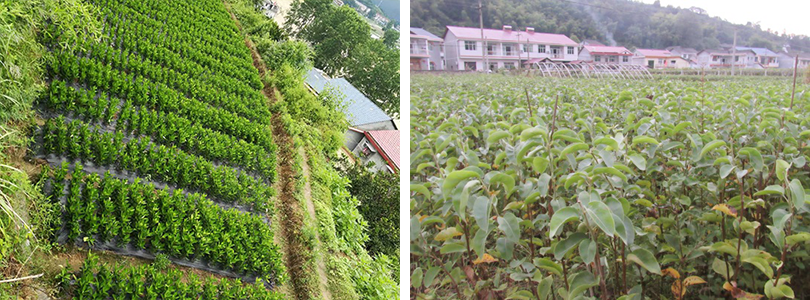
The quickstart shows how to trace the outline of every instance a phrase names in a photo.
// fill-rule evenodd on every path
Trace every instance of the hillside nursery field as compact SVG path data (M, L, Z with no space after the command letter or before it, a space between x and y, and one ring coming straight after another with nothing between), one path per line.
M4 40L0 63L0 201L0 299L396 299L398 275L396 249L381 253L366 250L368 224L358 210L360 203L349 191L351 183L337 167L337 154L348 122L333 94L313 95L304 87L303 76L312 66L313 52L305 42L289 40L280 27L253 7L253 1L191 0L62 0L0 1L0 39Z
M411 293L415 299L761 299L808 298L810 253L810 87L799 78L794 97L792 78L715 77L710 80L683 81L672 78L640 81L561 79L479 74L413 74L411 90L411 152L410 249Z

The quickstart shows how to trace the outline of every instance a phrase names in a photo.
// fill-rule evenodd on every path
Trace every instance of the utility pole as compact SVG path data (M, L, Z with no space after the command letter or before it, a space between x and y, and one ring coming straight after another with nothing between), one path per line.
M736 54L736 44L737 32L735 28L734 35L732 51L732 58L731 75L734 76L735 72L735 67L737 59Z
M523 48L521 44L520 35L521 37L521 33L518 29L517 34L517 39L518 63L518 67L517 65L518 70L521 70L521 62L522 56L521 51L522 53ZM517 29L519 28L514 28Z
M484 67L485 73L488 73L489 69L489 68L486 56L486 51L487 51L486 47L486 42L484 39L483 14L482 16L482 4L481 0L479 0L478 4L479 16L479 23L481 32L482 52L482 56L484 63Z

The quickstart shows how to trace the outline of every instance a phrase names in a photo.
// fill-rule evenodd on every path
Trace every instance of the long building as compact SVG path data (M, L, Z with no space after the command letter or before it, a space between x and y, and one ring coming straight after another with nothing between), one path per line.
M528 27L523 31L513 30L511 26L506 25L501 29L483 29L483 40L481 37L482 33L480 28L447 26L443 38L445 42L445 57L447 70L475 70L479 71L501 69L511 69L518 68L536 61L546 60L558 62L570 62L578 59L578 44L565 35L535 32L532 27Z

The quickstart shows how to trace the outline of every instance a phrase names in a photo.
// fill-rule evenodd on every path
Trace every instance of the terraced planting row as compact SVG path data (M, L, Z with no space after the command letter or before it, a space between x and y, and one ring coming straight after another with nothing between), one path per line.
M550 80L508 76L412 75L411 136L411 292L416 298L541 299L634 299L799 298L808 294L806 265L810 256L810 164L810 86L799 84L793 94L791 82L784 79L726 79L710 82L656 81Z
M166 274L147 268L120 270L89 264L62 286L74 297L95 299L157 296L163 299L199 298L208 299L280 299L282 295L266 290L284 282L287 276L269 221L274 213L277 147L273 141L270 108L260 90L263 86L244 41L221 1L156 1L106 0L89 2L97 6L104 32L98 40L76 40L64 35L51 23L40 35L48 50L48 85L36 105L43 120L35 131L35 144L31 148L52 167L43 171L46 184L43 193L61 206L61 222L54 239L59 242L146 258L166 255L175 263L264 284L248 287L227 280L219 284L180 283L174 272Z

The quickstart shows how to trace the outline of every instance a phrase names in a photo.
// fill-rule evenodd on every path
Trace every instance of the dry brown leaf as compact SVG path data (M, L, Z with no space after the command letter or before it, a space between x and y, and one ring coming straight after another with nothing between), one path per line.
M700 277L696 276L690 276L686 278L683 281L684 286L688 287L689 286L697 284L702 284L707 282Z
M733 217L737 217L737 214L736 209L725 204L718 204L711 208L711 209L720 211L728 215Z

